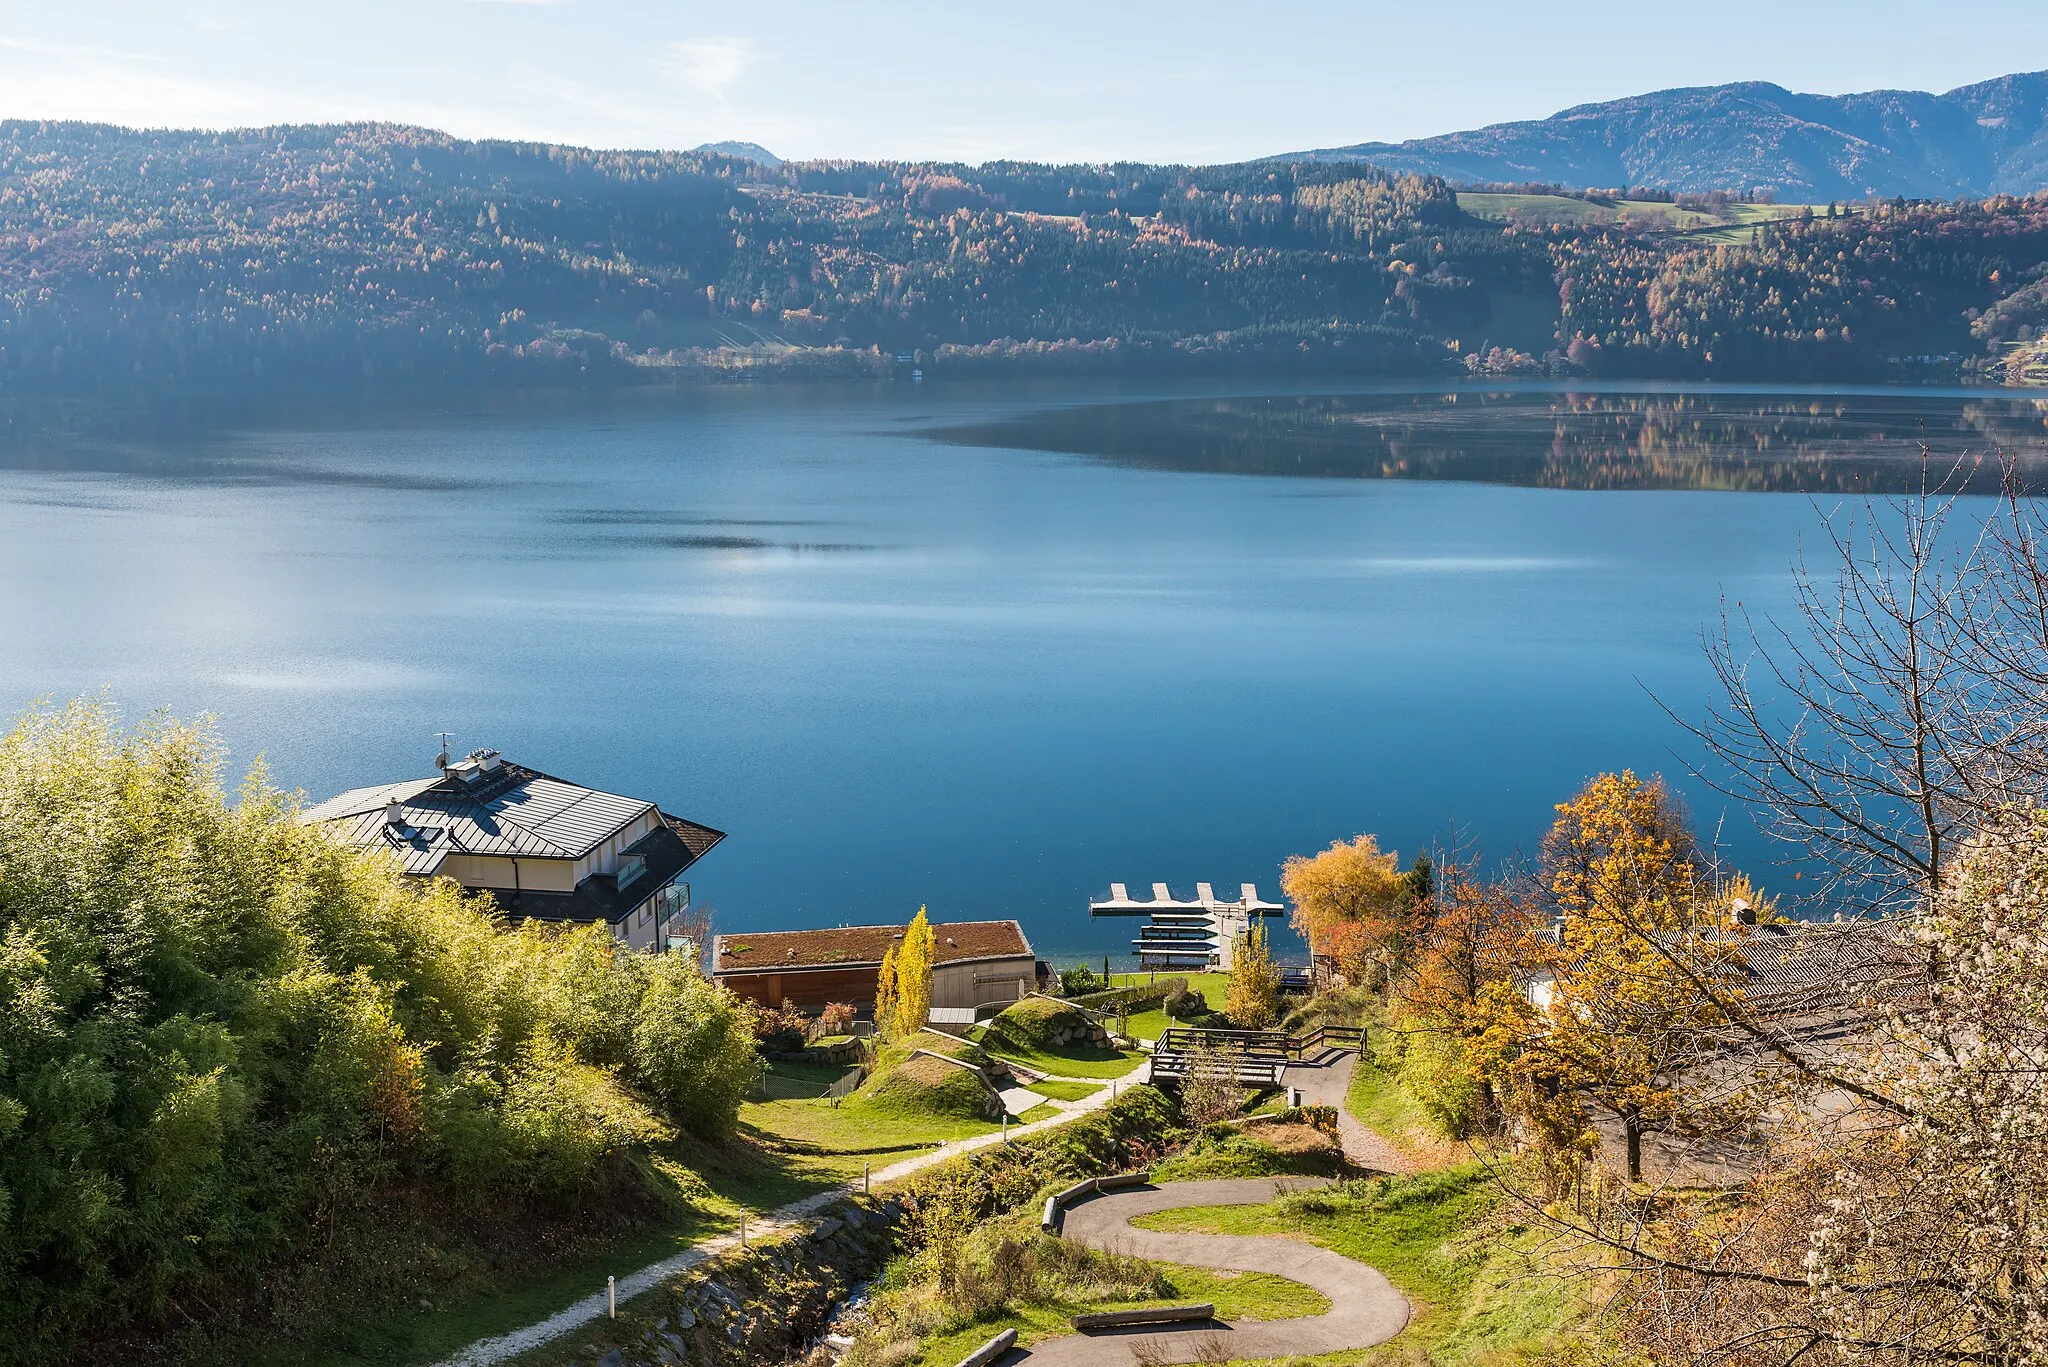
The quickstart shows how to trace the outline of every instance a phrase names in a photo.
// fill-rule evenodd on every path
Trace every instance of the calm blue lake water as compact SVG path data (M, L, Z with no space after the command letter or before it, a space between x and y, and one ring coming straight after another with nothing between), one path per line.
M1881 450L1876 484L1925 419L1946 450L2041 441L2040 409L1986 395L1686 395L1314 396L1068 386L983 389L904 386L855 391L732 389L232 434L162 445L15 449L0 464L0 706L106 689L130 712L216 713L241 765L261 752L279 782L310 794L427 772L438 732L580 781L644 796L731 833L692 880L727 930L904 918L925 902L939 918L1019 916L1042 952L1065 956L1122 946L1129 924L1090 925L1084 903L1111 882L1255 882L1272 897L1282 858L1369 829L1406 855L1456 818L1498 853L1532 847L1556 803L1599 768L1678 771L1681 736L1650 695L1696 715L1709 689L1697 636L1725 596L1768 610L1787 601L1787 564L1816 525L1816 503L1798 494L1520 484L1837 486L1855 450ZM1742 862L1764 857L1745 819L1731 813L1722 840ZM1698 818L1711 832L1723 808L1693 787Z

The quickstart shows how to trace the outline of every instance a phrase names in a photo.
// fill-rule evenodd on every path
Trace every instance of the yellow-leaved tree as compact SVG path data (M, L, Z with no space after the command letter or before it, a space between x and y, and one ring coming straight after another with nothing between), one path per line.
M1236 942L1226 998L1225 1014L1234 1028L1249 1030L1270 1028L1278 1018L1280 972L1270 955L1268 935L1256 919Z
M935 950L935 936L929 923L926 908L922 906L906 929L901 950L895 957L895 1011L898 1034L906 1036L924 1028L930 1011Z
M1557 818L1542 844L1543 870L1560 915L1560 938L1568 946L1582 929L1598 923L1624 921L1669 930L1691 919L1703 890L1698 869L1698 849L1685 810L1660 776L1644 781L1631 771L1597 774L1570 801L1557 805Z
M879 971L874 1016L876 1030L885 1039L894 1038L897 1026L897 969L895 947L886 947Z
M1496 991L1490 995L1489 1048L1510 1099L1532 1131L1555 1151L1590 1151L1596 1135L1578 1107L1587 1102L1619 1127L1629 1179L1641 1180L1643 1135L1674 1120L1693 1103L1680 1088L1681 1076L1713 1053L1712 1031L1724 1018L1695 980L1714 973L1712 962L1726 947L1700 931L1718 928L1719 905L1697 869L1697 846L1683 810L1660 778L1645 781L1628 771L1596 775L1559 813L1543 844L1543 872L1558 913L1558 936L1529 1001Z

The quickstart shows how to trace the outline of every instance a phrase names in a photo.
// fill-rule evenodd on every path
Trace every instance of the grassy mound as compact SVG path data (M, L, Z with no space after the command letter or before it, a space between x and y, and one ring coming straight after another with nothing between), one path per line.
M1272 1176L1334 1176L1343 1170L1343 1154L1336 1140L1324 1131L1297 1120L1280 1123L1257 1123L1238 1128L1216 1128L1202 1134L1188 1148L1154 1168L1154 1181L1181 1181Z
M1054 1052L1088 1045L1094 1029L1094 1019L1078 1007L1068 1003L1040 997L1027 997L999 1013L988 1024L984 1042L997 1047Z
M1139 1051L1122 1051L1094 1042L1088 1016L1070 1004L1045 998L1026 998L990 1020L979 1041L990 1054L1049 1074L1102 1079L1121 1077L1138 1067L1146 1057Z
M888 1114L987 1120L1000 1119L1001 1105L988 1085L973 1071L928 1055L933 1052L980 1068L988 1060L983 1051L968 1042L923 1031L882 1051L869 1078L849 1099L847 1106Z

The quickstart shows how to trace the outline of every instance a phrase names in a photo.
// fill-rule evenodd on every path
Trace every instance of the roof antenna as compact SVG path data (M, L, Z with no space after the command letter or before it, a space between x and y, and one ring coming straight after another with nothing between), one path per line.
M441 744L441 748L434 761L437 768L445 774L450 764L449 742L451 738L451 733L442 732L437 734Z

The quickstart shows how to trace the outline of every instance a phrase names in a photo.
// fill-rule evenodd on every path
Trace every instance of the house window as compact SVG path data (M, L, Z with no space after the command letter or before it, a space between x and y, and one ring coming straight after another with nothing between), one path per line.
M638 922L644 925L653 918L653 904L650 902L639 907Z

